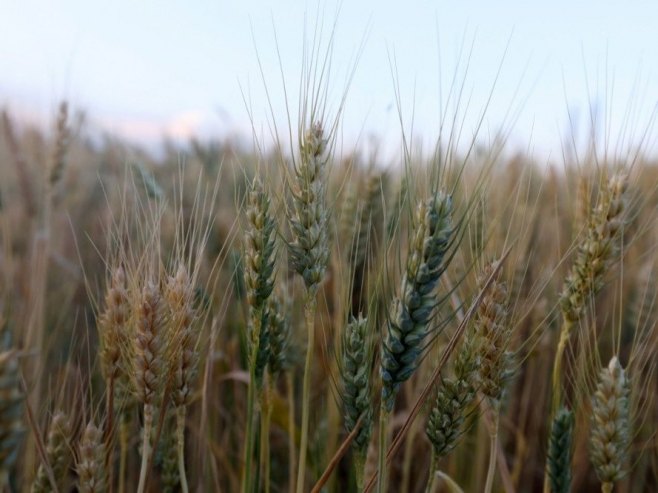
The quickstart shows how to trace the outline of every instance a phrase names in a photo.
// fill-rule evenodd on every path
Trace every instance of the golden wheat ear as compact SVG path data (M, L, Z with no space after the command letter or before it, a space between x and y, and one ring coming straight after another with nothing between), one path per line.
M32 485L31 493L45 493L51 491L52 487L48 476L47 467L50 467L53 476L60 491L65 491L65 483L67 474L73 458L71 453L72 447L71 441L72 433L71 423L69 418L63 411L58 411L53 414L48 432L46 444L46 457L49 465L40 464L36 477Z
M107 480L106 457L105 446L103 442L103 433L93 422L89 422L84 431L80 441L76 469L78 476L78 491L81 493L106 493L108 486Z

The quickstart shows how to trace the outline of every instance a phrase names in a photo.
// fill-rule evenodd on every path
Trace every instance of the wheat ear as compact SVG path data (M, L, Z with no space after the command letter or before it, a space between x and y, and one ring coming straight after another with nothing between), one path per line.
M373 349L367 333L368 327L367 319L361 317L354 319L347 324L342 344L340 369L342 386L343 414L346 431L350 434L361 418L360 428L352 443L354 458L354 465L358 490L362 489L364 485L364 470L367 452L373 425L372 380L372 373Z
M426 428L426 434L432 445L432 457L430 463L430 471L428 478L427 491L433 491L432 482L436 479L440 459L448 455L456 445L463 432L463 426L467 410L472 404L476 395L476 389L478 362L475 331L465 333L458 355L454 362L454 377L442 380L438 387L436 397L430 411Z
M478 308L475 320L475 327L478 351L478 389L489 401L493 419L493 423L491 431L489 465L484 491L488 493L492 491L495 472L500 406L505 384L511 375L512 361L512 353L508 349L512 332L508 317L508 293L505 283L495 277ZM480 280L481 285L496 271L496 261L486 266Z
M183 493L187 493L189 489L185 469L185 456L184 452L185 434L186 410L191 400L193 384L196 375L199 357L196 347L198 340L198 324L195 323L197 314L194 305L194 287L186 267L180 263L174 276L169 277L166 288L165 296L169 307L170 333L171 338L174 342L171 353L167 359L172 367L173 379L172 401L175 408L176 422L176 443L180 483Z
M103 493L107 491L107 474L105 462L105 446L103 442L103 435L100 429L90 422L86 427L80 442L79 452L79 456L76 468L78 475L78 491L81 493Z
M623 477L626 473L625 467L631 434L630 427L630 383L625 371L615 355L610 361L607 367L601 371L595 394L592 399L592 409L590 443L590 458L593 464L597 475L602 484L602 493L612 492L615 482Z
M558 412L552 422L550 437L549 441L548 464L547 469L550 482L550 489L551 493L569 493L571 481L571 468L572 448L574 421L574 413L563 406Z
M572 333L574 325L579 321L589 299L598 292L603 285L604 275L614 261L619 257L619 240L626 218L626 192L628 180L625 174L614 174L602 190L598 205L592 210L588 223L585 239L579 244L574 262L565 280L560 299L560 303L563 319L553 367L552 386L552 413L554 414L562 403L561 383L563 355Z
M69 419L65 413L58 411L52 417L46 443L46 457L53 476L60 491L65 491L64 486L64 481L72 459L70 438L72 434L71 425ZM32 485L31 493L45 493L51 491L52 487L46 468L45 464L40 464L36 477Z
M142 460L137 493L144 493L146 485L147 471L152 453L152 447L150 442L153 425L155 405L160 398L165 384L164 360L166 351L166 307L158 286L150 280L143 288L140 294L138 307L134 310L136 321L134 344L134 369L135 389L139 400L142 404L144 417L143 430Z
M262 393L264 376L267 363L270 356L269 339L268 300L274 288L275 264L275 240L276 224L270 212L270 199L256 178L251 187L247 212L247 226L244 239L245 279L249 309L248 344L248 359L250 380L248 389L247 416L247 428L245 436L243 480L242 485L244 493L253 491L252 479L255 475L252 469L253 453L255 445L256 393Z
M451 219L452 215L452 201L450 196L442 192L437 192L428 201L419 203L416 212L413 231L400 296L393 302L391 315L388 321L382 346L380 371L382 379L381 404L379 430L379 467L377 492L382 493L385 489L386 475L387 425L388 417L392 410L399 387L415 372L423 347L423 342L428 333L428 325L436 303L435 291L441 275L445 271L444 258L450 246L453 230Z

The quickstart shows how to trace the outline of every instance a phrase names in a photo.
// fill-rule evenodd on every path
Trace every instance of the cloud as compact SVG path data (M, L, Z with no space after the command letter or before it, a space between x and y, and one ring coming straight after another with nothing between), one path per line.
M193 137L216 136L223 130L220 118L210 111L196 109L177 113L165 118L149 117L132 117L114 118L106 117L99 120L99 124L102 129L118 136L137 143L150 144L157 142L161 142L164 137L177 141L185 141Z

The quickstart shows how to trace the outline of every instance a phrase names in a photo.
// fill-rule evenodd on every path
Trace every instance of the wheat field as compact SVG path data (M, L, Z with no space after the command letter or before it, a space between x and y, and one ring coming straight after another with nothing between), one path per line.
M327 88L308 77L297 119L272 145L247 150L231 141L191 140L182 146L168 146L159 158L111 136L99 141L88 137L86 120L63 102L48 129L18 124L9 108L2 112L0 148L0 491L161 492L362 492L648 492L658 489L656 274L658 167L642 148L601 154L595 142L583 152L546 165L523 153L509 153L501 143L458 142L450 128L439 136L432 152L416 150L402 130L403 153L392 159L341 150L338 139L342 105L332 115L323 105Z

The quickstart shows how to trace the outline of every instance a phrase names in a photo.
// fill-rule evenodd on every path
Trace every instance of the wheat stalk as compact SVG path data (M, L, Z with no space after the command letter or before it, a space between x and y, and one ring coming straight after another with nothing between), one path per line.
M243 472L243 493L252 491L252 479L255 475L252 469L252 463L255 438L254 423L256 418L255 403L257 391L263 397L263 378L270 354L269 340L270 336L268 308L268 300L274 288L275 266L275 240L276 224L270 212L270 199L256 178L251 186L247 211L247 227L244 240L245 246L245 269L244 273L249 309L248 348L248 359L250 380L248 390L247 427L245 439L245 466ZM269 461L269 456L264 458Z
M144 420L143 427L142 461L139 478L138 493L144 493L146 485L147 471L152 453L152 447L150 442L154 419L155 405L160 400L165 384L166 330L167 326L165 302L157 285L152 281L148 281L139 294L137 307L133 310L135 321L134 351L135 355L133 372L134 384L138 399L142 403Z
M327 146L328 142L321 123L315 121L300 140L300 161L295 167L295 185L292 192L293 198L294 213L289 216L289 223L294 239L289 245L289 254L292 267L304 280L306 291L304 310L307 335L307 343L302 394L302 416L299 461L297 475L297 493L303 493L306 468L310 406L310 389L315 336L316 294L325 272L329 257L328 236L328 211L325 201L326 187L325 178L326 166L328 161Z

